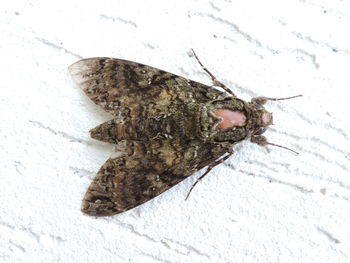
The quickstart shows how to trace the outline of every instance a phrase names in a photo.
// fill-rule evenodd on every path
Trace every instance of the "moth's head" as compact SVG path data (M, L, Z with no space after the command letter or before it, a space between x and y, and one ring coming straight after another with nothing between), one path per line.
M283 98L277 98L257 97L252 99L250 103L248 103L251 114L251 120L250 118L251 125L250 130L250 139L252 142L262 146L272 145L286 149L296 153L296 152L286 147L272 143L268 142L266 138L262 134L266 131L267 127L273 123L272 113L266 111L263 105L270 100L274 101L294 98L302 96L300 95L291 97Z
M273 124L273 120L272 113L268 112L264 107L262 104L249 103L250 113L250 135L257 136L258 136L264 133L267 129L269 125Z

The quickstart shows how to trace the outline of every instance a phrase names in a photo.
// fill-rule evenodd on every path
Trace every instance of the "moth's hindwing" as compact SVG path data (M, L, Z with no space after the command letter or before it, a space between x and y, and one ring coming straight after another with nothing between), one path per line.
M90 215L99 216L113 215L125 211L141 204L160 194L200 169L212 163L229 150L225 144L207 141L200 135L203 124L201 113L201 107L205 102L227 98L227 94L206 85L148 66L133 62L118 59L106 58L91 58L80 60L69 67L70 71L74 79L92 101L114 116L112 120L104 123L90 131L93 138L123 146L125 154L118 158L111 158L102 166L89 188L83 200L82 211Z

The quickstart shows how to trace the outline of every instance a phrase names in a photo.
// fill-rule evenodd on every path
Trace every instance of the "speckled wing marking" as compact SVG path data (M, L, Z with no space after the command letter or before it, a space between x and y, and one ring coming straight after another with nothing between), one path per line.
M98 105L117 117L121 114L130 114L130 108L134 114L139 114L139 110L146 105L152 105L154 112L161 113L167 113L170 105L182 105L186 103L195 101L199 103L212 99L223 98L229 96L227 94L211 87L205 85L147 65L119 59L98 57L99 58L90 58L81 60L71 65L68 69L76 83L80 85L89 98Z
M199 141L193 141L181 148L179 153L178 144L183 142L168 140L160 140L162 141L142 142L127 142L125 146L127 152L126 155L118 158L110 158L101 168L86 192L82 205L82 211L87 214L93 216L108 216L120 213L126 211L152 199L162 193L200 169L211 163L224 154L228 150L216 145L208 144L204 144Z

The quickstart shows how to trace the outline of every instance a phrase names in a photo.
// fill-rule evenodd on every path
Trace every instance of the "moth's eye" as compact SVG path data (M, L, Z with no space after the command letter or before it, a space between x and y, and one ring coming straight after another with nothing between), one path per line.
M253 105L260 109L265 109L263 105L257 104L255 104Z
M261 128L254 133L254 135L262 135L267 129L267 127L263 127L265 128Z

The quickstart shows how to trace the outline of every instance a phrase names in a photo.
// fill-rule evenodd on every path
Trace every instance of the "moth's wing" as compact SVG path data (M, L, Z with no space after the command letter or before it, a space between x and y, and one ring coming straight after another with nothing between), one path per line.
M117 158L111 158L102 166L85 194L82 204L82 211L87 214L93 216L108 216L120 213L128 210L148 201L162 193L202 168L213 162L227 152L227 148L218 145L206 144L194 141L189 143L176 151L176 147L177 142L169 141L154 141L150 142L126 142L127 155Z
M98 57L99 58L90 58L81 60L71 65L69 70L74 80L79 84L90 99L95 103L114 115L118 116L122 114L130 114L130 110L139 115L139 110L146 105L152 105L156 108L158 113L166 112L170 103L180 105L194 100L198 102L203 102L209 99L214 99L227 97L227 94L216 89L208 86L147 65L119 59Z

